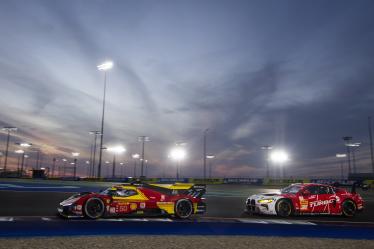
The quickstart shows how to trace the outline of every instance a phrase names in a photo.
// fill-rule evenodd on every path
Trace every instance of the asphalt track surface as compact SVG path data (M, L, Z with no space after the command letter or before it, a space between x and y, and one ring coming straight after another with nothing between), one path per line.
M111 183L94 183L60 182L53 183L47 182L17 182L0 181L0 216L54 216L56 213L56 208L61 201L67 198L76 192L91 191L97 191L113 184ZM256 215L252 216L245 213L244 210L246 199L250 194L276 191L277 188L259 186L243 185L208 185L205 197L208 208L204 217L229 218L279 219L273 216ZM374 189L367 191L359 191L365 201L365 210L354 217L350 218L325 216L298 216L287 218L290 220L300 220L326 222L355 223L374 223Z

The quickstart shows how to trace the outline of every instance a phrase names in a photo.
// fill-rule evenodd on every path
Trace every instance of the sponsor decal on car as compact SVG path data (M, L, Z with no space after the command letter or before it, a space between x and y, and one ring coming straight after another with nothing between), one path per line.
M137 204L135 203L131 203L130 205L130 209L133 210L137 209Z
M308 202L309 204L308 200L304 199L300 200L300 209L303 210L307 210L308 208Z
M323 205L327 205L333 203L334 200L332 199L330 200L324 200L314 201L310 202L310 206L311 208Z
M140 202L140 208L143 209L144 209L146 205L143 201L141 204Z

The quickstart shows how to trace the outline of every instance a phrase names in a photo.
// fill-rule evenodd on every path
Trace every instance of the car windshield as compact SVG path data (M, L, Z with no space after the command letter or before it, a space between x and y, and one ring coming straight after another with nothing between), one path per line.
M301 190L301 185L291 185L283 189L281 189L281 193L283 194L288 193L294 194L298 192L299 192L300 188Z

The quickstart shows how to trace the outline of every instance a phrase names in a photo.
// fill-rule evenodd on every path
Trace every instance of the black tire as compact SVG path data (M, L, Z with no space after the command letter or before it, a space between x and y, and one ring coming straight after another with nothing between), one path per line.
M191 201L187 199L181 199L177 201L175 205L175 216L178 218L182 219L186 219L190 217L192 215L193 211L193 207Z
M348 217L352 217L356 214L357 210L357 206L356 206L355 202L349 199L347 200L345 200L342 204L342 212L343 216Z
M105 211L105 206L103 202L100 198L96 198L94 197L87 200L84 206L84 213L85 217L92 219L97 219L103 216L103 215Z
M278 216L283 217L288 217L293 215L294 209L292 204L289 200L285 199L280 199L276 204L276 212Z

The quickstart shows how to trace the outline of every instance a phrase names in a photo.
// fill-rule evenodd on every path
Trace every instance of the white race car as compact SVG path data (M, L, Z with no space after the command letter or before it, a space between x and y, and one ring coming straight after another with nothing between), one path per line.
M249 196L246 202L246 211L249 213L255 213L271 215L276 215L284 217L290 216L296 214L314 214L335 215L354 216L358 211L362 211L364 207L364 202L360 195L355 190L355 186L351 192L349 192L345 189L323 184L308 183L306 184L293 184L275 193L270 193L258 194Z

